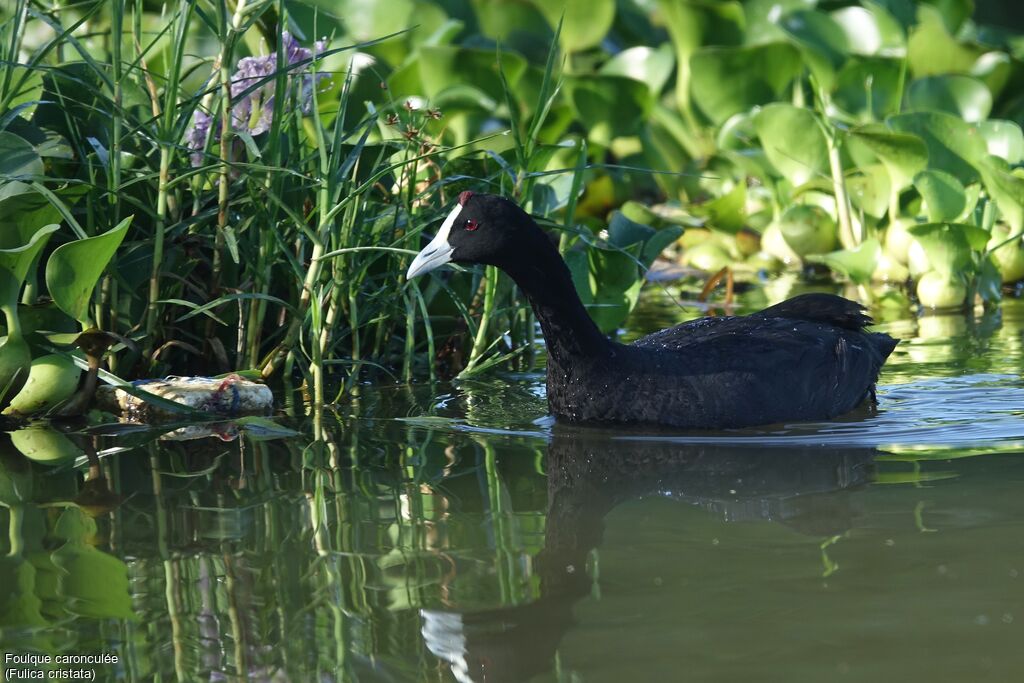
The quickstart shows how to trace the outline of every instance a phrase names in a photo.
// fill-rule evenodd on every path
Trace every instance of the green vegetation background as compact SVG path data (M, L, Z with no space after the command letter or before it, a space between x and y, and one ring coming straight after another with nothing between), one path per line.
M992 305L1024 272L1024 134L1024 49L1018 13L1004 3L963 0L788 0L344 1L132 2L38 3L16 0L3 6L0 84L0 303L7 327L0 355L0 404L7 405L24 384L33 360L63 358L104 379L249 370L302 383L318 405L365 377L468 376L526 356L535 332L530 312L508 281L489 269L405 283L404 267L459 190L502 192L517 199L557 235L582 297L604 330L618 329L636 303L647 269L659 255L684 265L681 275L702 278L728 266L735 277L759 280L788 267L853 283L862 298L910 298L932 308ZM76 384L56 382L62 390L32 403L27 412L69 411Z

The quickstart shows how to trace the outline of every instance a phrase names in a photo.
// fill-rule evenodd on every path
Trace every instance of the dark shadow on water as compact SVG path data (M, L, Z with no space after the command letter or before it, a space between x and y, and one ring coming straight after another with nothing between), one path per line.
M421 609L423 637L430 651L448 663L458 681L522 681L551 669L562 638L573 625L573 605L590 593L593 581L586 570L590 552L601 545L605 516L621 503L649 496L669 497L701 508L727 521L768 520L812 536L834 535L850 529L856 506L850 493L871 481L876 450L852 448L765 448L736 445L684 444L661 440L627 440L610 438L614 433L555 425L546 455L548 509L543 548L533 565L540 582L540 598L527 605L475 611Z

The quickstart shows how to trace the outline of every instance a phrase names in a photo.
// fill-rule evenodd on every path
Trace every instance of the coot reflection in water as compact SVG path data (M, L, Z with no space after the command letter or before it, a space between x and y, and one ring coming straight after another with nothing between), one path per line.
M431 652L448 663L457 681L524 681L552 669L560 643L574 623L573 606L592 591L593 580L587 571L588 555L602 543L605 516L625 501L651 496L667 497L702 508L725 521L766 520L783 524L798 532L819 537L848 531L856 506L849 493L870 482L876 450L860 448L813 449L804 447L777 449L740 445L684 444L669 441L616 439L598 430L576 430L556 425L547 451L548 503L544 545L532 568L540 582L540 598L526 605L472 611L421 609L423 639Z

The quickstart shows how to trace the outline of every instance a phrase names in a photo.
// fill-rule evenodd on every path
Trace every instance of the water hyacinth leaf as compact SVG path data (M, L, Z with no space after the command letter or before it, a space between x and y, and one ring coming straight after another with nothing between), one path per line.
M565 90L581 124L589 131L589 138L597 144L608 145L613 138L635 134L653 103L646 85L630 78L606 75L585 75L566 78L564 84Z
M744 43L752 45L783 41L787 39L786 33L779 27L778 21L780 17L797 10L812 9L818 0L746 0L743 4L746 26L744 36Z
M989 237L986 231L976 226L958 223L930 223L909 227L908 232L917 239L934 269L944 275L957 274L974 269L973 252L980 252L984 250Z
M908 111L918 110L927 111L942 111L956 115L968 122L978 122L987 118L991 111L993 103L992 95L986 86L980 81L965 75L951 74L952 75L931 76L918 79L910 83L908 90Z
M0 236L0 271L5 276L0 278L0 306L16 298L19 289L24 281L30 267L53 233L59 229L59 225L51 224L39 228L29 235L27 242L22 242L21 230L16 230Z
M888 211L891 192L891 183L889 174L883 164L873 164L860 167L846 177L846 185L849 196L855 207L866 214L875 218L881 218Z
M924 141L916 135L890 132L881 132L873 128L865 127L850 132L850 138L870 150L886 168L891 180L894 190L902 190L911 184L914 176L928 165L928 150Z
M32 358L30 347L23 337L10 335L0 339L0 410L5 409L22 388L27 380L30 370ZM0 282L11 277L0 271Z
M928 6L938 13L946 29L952 34L956 34L971 16L975 7L975 0L921 0L920 4Z
M691 74L699 74L700 67L691 63L691 56L703 45L738 46L743 40L744 7L734 1L710 3L673 0L658 0L658 6L676 52L677 78L675 93L679 110L685 113L691 111Z
M9 180L14 178L39 175L43 174L43 162L31 144L13 133L2 131L0 135L0 178Z
M908 41L907 57L911 73L916 77L954 73L967 73L984 50L963 44L953 37L943 20L942 13L932 6L922 4L917 7L918 23L911 31Z
M755 117L754 124L765 153L778 172L794 186L799 187L823 175L829 167L828 154L828 143L815 115L806 109L787 104L777 103L766 106Z
M865 121L882 119L886 116L897 111L900 103L902 83L902 60L886 57L853 57L841 68L836 77L835 88L832 94L832 103L837 107L855 119Z
M744 180L736 183L731 190L709 201L691 208L693 215L707 217L707 226L713 229L732 234L737 233L745 224L746 184Z
M436 104L446 91L458 88L466 92L478 91L487 97L475 96L477 106L490 109L497 103L506 101L499 69L498 57L494 50L443 46L422 46L419 51L419 77L423 92L413 94L423 95ZM516 86L526 69L527 64L523 56L504 50L501 54L500 69L510 87Z
M853 6L843 8L830 13L831 18L843 32L850 53L867 56L876 54L899 55L904 53L906 48L906 37L902 28L893 16L880 7L869 5L867 7Z
M934 223L953 221L964 212L967 200L964 186L953 176L942 171L934 170L926 170L916 175L913 182L924 201L929 222Z
M945 171L953 175L965 185L978 179L978 173L971 162L987 156L987 143L978 128L953 115L942 112L914 112L890 116L886 123L898 132L915 134L923 140L928 149L929 168Z
M822 263L831 269L844 275L857 284L866 284L870 281L881 253L881 245L877 239L872 238L865 241L855 248L836 251L825 254L807 256L806 261Z
M828 14L815 10L797 10L786 15L780 20L779 25L801 51L810 70L822 87L829 91L833 86L836 72L845 61L850 49L845 31Z
M83 323L88 321L88 309L93 290L108 263L122 242L132 220L130 215L112 229L103 234L65 244L55 250L48 260L46 268L46 282L51 296L58 307L72 317Z
M669 44L664 44L656 48L639 46L627 49L610 58L599 70L600 74L628 77L646 84L651 92L652 96L659 96L672 72L675 62L674 52Z
M986 190L996 203L1002 216L1011 227L1014 232L1024 231L1024 179L1010 172L1007 165L1000 157L989 156L978 162L978 168L982 176Z
M559 40L562 47L566 52L573 52L596 46L603 40L611 27L615 17L616 7L615 0L535 0L535 4L553 28L562 22Z
M694 101L713 123L720 124L734 114L778 100L801 71L802 63L799 51L788 43L770 43L756 46L736 47L707 47L696 50L690 58L690 92Z
M976 78L986 85L994 99L998 100L1015 70L1014 60L1006 53L999 51L993 51L980 55L968 74Z
M985 140L987 145L988 153L1001 158L1010 164L1019 164L1024 158L1024 135L1019 125L1012 121L998 120L987 120L979 123L978 128Z

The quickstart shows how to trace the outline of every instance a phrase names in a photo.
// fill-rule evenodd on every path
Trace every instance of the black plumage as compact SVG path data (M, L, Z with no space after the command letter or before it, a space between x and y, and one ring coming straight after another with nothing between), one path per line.
M409 269L410 278L447 262L495 264L511 276L530 301L543 332L548 351L547 399L554 416L573 421L667 425L689 429L716 429L834 418L873 398L878 372L898 341L887 335L865 331L871 321L859 304L836 296L818 293L799 296L752 315L698 319L663 330L626 345L609 340L591 320L577 294L567 266L544 232L514 203L498 196L464 193L436 239L422 251Z

